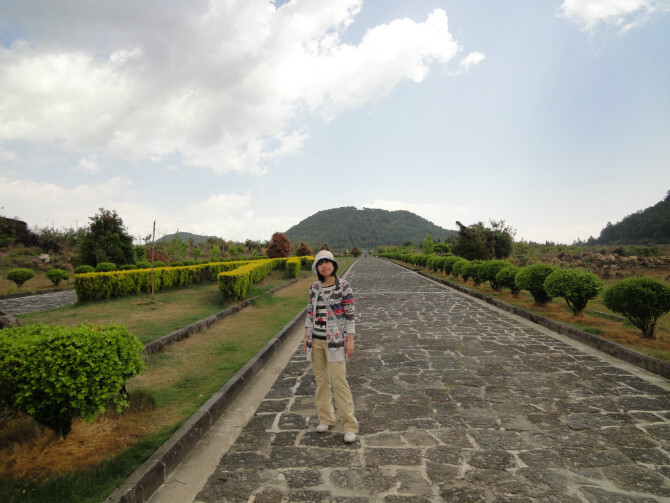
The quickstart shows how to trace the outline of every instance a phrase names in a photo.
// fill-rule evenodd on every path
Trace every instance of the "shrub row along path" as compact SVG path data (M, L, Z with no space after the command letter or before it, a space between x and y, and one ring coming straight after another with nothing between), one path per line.
M340 426L322 434L315 432L314 379L300 348L289 348L286 365L279 366L247 422L234 440L219 429L221 448L210 472L193 481L178 472L149 501L174 501L177 488L190 490L192 495L179 501L214 502L440 502L444 501L589 502L661 503L670 500L670 381L617 360L386 261L370 257L357 260L348 276L357 298L357 348L347 368L361 430L355 444L343 444ZM189 463L202 469L196 449Z
M0 300L0 311L8 314L17 315L59 307L76 303L77 299L76 293L74 289L61 290L63 291L43 293L34 295L24 296Z

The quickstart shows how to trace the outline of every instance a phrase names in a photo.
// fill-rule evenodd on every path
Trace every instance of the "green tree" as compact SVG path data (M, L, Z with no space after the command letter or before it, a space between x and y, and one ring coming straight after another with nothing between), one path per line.
M218 245L214 244L211 249L210 252L210 260L213 262L220 261L221 251Z
M432 254L434 250L435 244L430 234L428 232L421 246L423 254L428 255Z
M553 272L545 279L544 286L545 291L551 296L563 298L568 306L572 311L574 315L578 315L582 313L586 306L589 300L594 298L602 292L603 288L603 284L599 277L592 273L587 271L572 269L561 269Z
M121 219L116 212L100 208L100 213L88 218L91 222L84 236L80 239L79 248L79 263L94 266L102 262L109 262L117 264L130 264L135 262L135 255L133 245L133 238L128 233Z
M619 281L603 292L603 303L611 310L621 314L642 331L643 337L650 339L655 339L655 327L658 319L670 311L670 288L662 283L648 278L627 278Z
M181 240L179 229L177 231L170 241L167 246L167 253L177 261L182 261L186 256L188 248L188 244Z
M452 250L454 254L470 260L480 259L480 260L503 259L511 255L514 241L513 238L515 231L510 227L505 225L504 220L496 221L490 220L491 227L487 227L481 222L466 227L458 221L460 230L453 244Z
M451 252L449 245L446 243L435 243L434 248L434 253L438 254L439 255L447 255Z

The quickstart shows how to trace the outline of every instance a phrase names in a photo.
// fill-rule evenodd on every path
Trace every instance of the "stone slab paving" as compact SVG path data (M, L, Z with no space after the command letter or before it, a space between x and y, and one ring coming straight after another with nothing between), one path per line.
M232 447L227 451L195 501L202 502L406 502L482 502L645 503L670 501L670 387L653 383L552 336L524 321L385 261L369 257L358 261L348 275L357 299L357 350L347 369L361 430L356 443L344 445L340 426L322 435L315 432L314 377L301 351L297 350Z
M52 292L34 295L18 297L0 300L0 312L4 312L8 314L17 315L59 307L76 303L77 299L76 293L74 289L69 289L56 292Z

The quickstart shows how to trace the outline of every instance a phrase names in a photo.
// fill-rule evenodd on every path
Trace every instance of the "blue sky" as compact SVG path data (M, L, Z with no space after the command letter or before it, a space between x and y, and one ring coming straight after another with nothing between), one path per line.
M180 230L232 240L267 239L321 210L346 206L409 210L445 228L503 219L520 240L567 243L597 235L604 226L663 199L670 186L670 0L514 0L424 0L162 1L94 3L8 0L0 8L0 214L25 220L32 227L81 227L102 207L117 211L132 235L140 238L150 233L155 219L159 236Z

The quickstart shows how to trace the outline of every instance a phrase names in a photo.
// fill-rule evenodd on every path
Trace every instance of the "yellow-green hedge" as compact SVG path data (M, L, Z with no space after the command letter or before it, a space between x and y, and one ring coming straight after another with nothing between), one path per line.
M284 265L286 258L277 258L273 259L267 259L250 262L235 269L222 272L217 275L218 287L226 301L236 301L244 298L252 285L265 279L270 273L274 269Z
M286 267L287 275L291 278L296 278L302 266L302 261L300 257L292 257L287 259L286 263Z
M94 301L127 296L151 291L151 269L131 270L97 273L76 274L74 278L74 287L79 301ZM157 292L161 289L216 280L218 274L247 264L251 261L246 260L242 261L220 262L188 266L154 268L154 288Z

